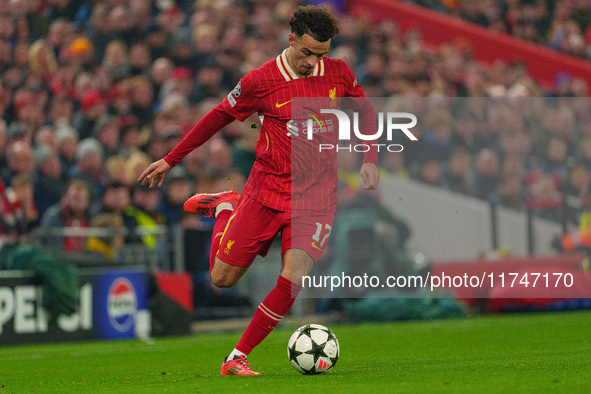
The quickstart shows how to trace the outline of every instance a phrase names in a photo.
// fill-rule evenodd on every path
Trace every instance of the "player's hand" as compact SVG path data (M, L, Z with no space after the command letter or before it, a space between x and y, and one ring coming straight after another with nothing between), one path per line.
M171 167L163 158L151 164L141 175L138 179L138 182L141 182L141 185L145 185L149 182L150 183L149 188L153 188L157 181L157 186L161 187L163 183L165 174Z
M364 183L364 190L373 190L377 188L379 181L379 170L376 164L367 162L369 163L364 163L361 169L360 174L362 179Z

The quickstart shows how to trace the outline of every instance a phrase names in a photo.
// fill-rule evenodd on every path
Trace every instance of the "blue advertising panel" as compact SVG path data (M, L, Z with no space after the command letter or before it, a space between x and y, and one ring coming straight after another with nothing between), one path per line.
M55 342L76 340L130 338L148 336L150 328L148 305L148 291L147 270L143 267L129 267L124 269L79 269L79 285L80 303L77 311L69 316L63 315L51 319L41 306L42 293L43 287L39 277L32 271L0 271L0 345L8 345L37 342Z
M134 338L138 312L147 309L147 288L146 273L130 270L105 271L93 277L94 287L94 310L95 333L97 338L105 339L124 338Z

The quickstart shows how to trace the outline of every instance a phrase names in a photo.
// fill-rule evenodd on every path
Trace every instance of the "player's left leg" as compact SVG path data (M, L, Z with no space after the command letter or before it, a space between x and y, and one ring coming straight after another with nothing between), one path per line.
M226 360L241 360L246 361L246 357L252 350L255 347L262 342L275 327L292 306L301 289L301 278L309 273L314 266L315 262L309 254L303 250L299 249L289 249L284 254L281 274L278 279L276 285L266 297L259 305L249 325L243 334L235 349ZM224 365L222 368L222 374L224 374ZM295 283L290 279L294 277Z
M233 374L225 372L225 367L230 363L244 361L253 348L262 342L291 308L302 287L302 278L307 275L320 257L332 225L333 215L314 215L302 216L293 218L290 213L282 213L275 219L285 224L282 230L282 270L275 286L257 308L252 320L234 349L222 367L222 374ZM267 254L264 250L262 255Z
M251 322L235 348L247 355L270 333L292 306L301 289L301 277L308 274L315 263L308 253L299 249L290 249L284 253L282 270L275 286L258 307ZM297 282L291 281L291 277L296 278Z

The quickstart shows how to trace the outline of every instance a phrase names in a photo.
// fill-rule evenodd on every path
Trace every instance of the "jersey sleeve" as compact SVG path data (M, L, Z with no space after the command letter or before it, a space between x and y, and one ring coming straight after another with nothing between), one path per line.
M240 121L244 121L249 116L253 113L258 111L260 106L259 94L258 90L259 84L256 83L256 75L251 71L246 74L238 83L234 89L225 97L220 105L223 110Z

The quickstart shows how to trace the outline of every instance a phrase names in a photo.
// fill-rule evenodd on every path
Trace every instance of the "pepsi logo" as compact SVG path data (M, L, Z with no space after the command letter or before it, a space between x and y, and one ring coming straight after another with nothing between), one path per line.
M109 288L107 300L107 311L110 322L114 329L120 332L128 331L133 325L137 310L137 296L136 291L132 283L127 279L123 277L116 278Z

